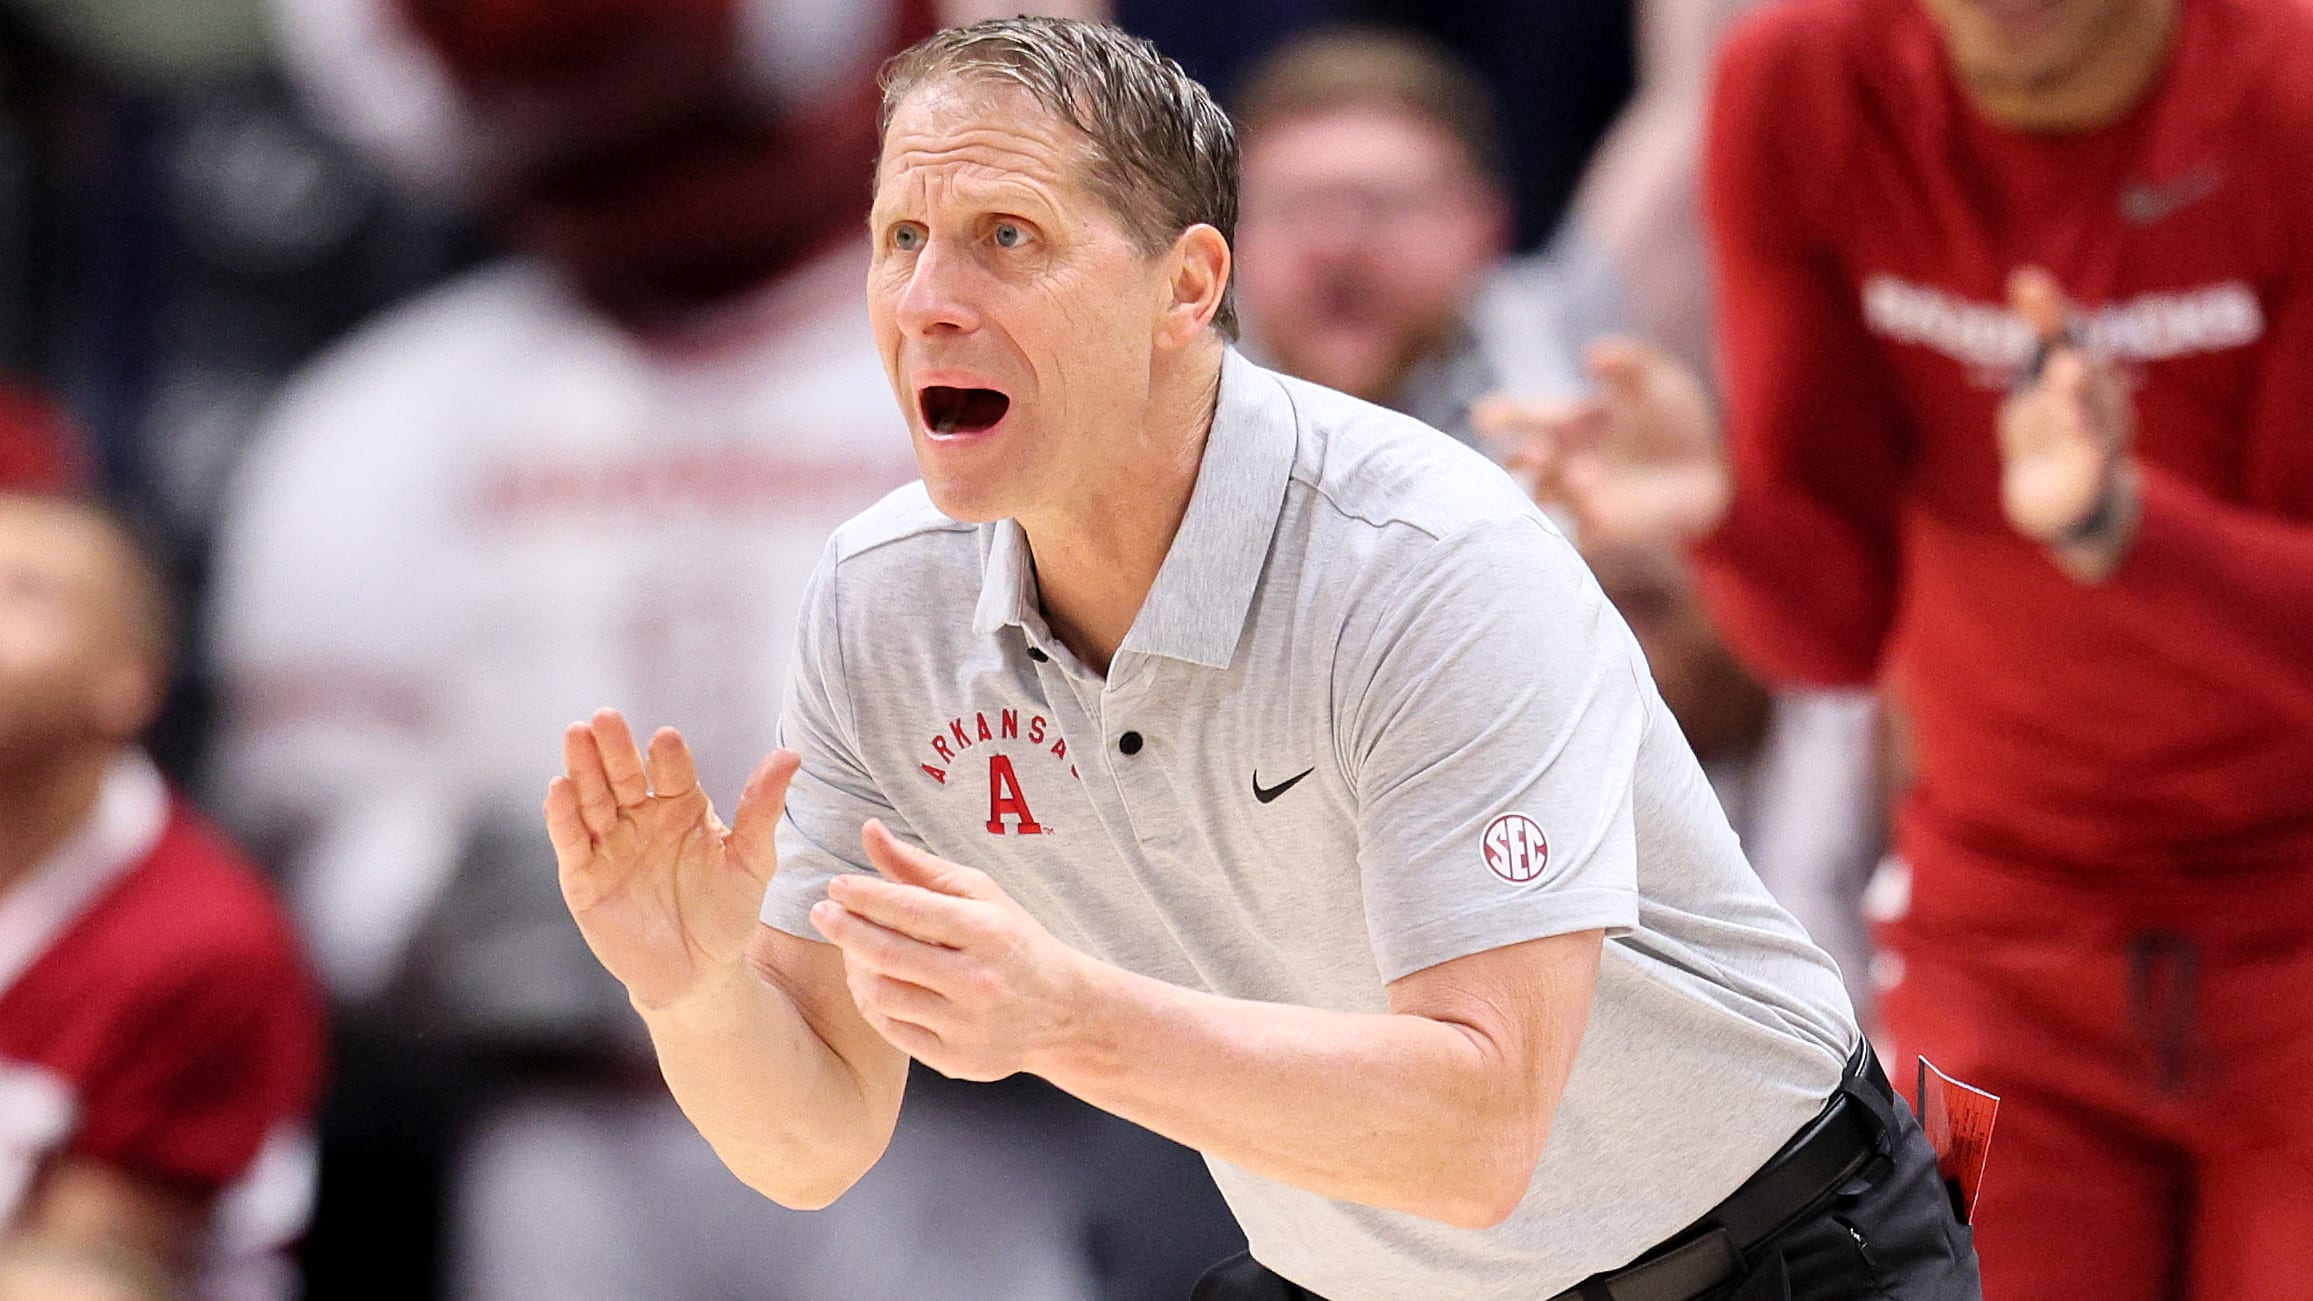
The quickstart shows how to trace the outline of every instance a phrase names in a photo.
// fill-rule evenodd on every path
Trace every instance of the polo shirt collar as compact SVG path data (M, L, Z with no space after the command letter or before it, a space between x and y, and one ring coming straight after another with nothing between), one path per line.
M1293 410L1275 376L1250 362L1232 347L1224 354L1218 400L1190 502L1155 581L1119 652L1156 655L1215 668L1227 668L1244 630L1276 530L1298 445ZM1039 606L1028 540L1016 521L1006 519L984 528L983 586L973 622L976 633L989 636L1006 626L1020 626L1037 642L1049 637Z

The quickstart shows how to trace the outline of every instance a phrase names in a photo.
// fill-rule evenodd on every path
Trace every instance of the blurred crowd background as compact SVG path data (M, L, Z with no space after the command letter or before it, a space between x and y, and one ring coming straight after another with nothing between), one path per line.
M269 1081L201 1114L248 1137L236 1168L176 1167L179 1220L250 1206L231 1239L174 1248L206 1274L198 1296L566 1298L1172 1297L1241 1242L1194 1156L1024 1079L988 1087L919 1080L890 1159L835 1209L789 1214L731 1180L669 1101L621 991L593 965L561 905L537 810L562 725L605 703L686 730L722 803L770 742L797 596L829 528L913 475L904 430L867 335L860 289L878 63L934 27L1018 6L949 0L0 0L0 489L86 491L126 522L168 604L167 684L95 726L0 733L11 791L68 741L106 762L105 800L132 784L118 749L140 733L166 782L223 827L282 898L312 983L267 992ZM1472 443L1477 398L1572 399L1589 385L1583 349L1611 333L1638 334L1708 376L1710 285L1695 184L1712 50L1750 0L1115 0L1045 8L1114 19L1180 60L1237 114L1245 153L1239 272L1249 351L1268 363L1411 412ZM1589 549L1767 881L1840 961L1861 1004L1873 993L1861 901L1882 849L1892 747L1868 692L1771 692L1718 641L1676 548ZM0 566L21 537L26 574L70 551L117 586L140 571L109 524L0 513ZM0 1074L0 1163L37 1155L29 1101ZM0 1298L65 1296L37 1259L0 1267Z

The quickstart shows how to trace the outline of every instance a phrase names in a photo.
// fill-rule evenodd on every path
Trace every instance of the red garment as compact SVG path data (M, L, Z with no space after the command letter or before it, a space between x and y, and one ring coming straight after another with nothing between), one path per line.
M2313 1231L2313 1003L2313 955L2304 914L2276 905L2259 875L2202 881L2188 909L2112 891L2086 877L2056 883L2018 871L2015 864L1946 851L1920 871L1910 914L1880 935L1899 980L1879 994L1880 1049L1891 1064L1923 1053L1949 1074L1991 1088L2001 1099L1974 1221L1986 1297L2006 1301L2293 1301L2308 1296L2305 1259Z
M782 19L753 0L397 0L394 6L441 61L471 113L481 189L507 237L557 264L592 305L632 330L656 334L751 293L857 235L866 220L879 133L876 67L939 26L929 0L889 0L863 21L873 45L821 54L854 60L849 75L802 96L768 84L759 44Z
M179 802L151 851L76 913L11 984L0 985L0 1076L61 1086L70 1103L69 1131L51 1151L19 1151L0 1140L0 1166L65 1156L85 1158L198 1193L217 1193L240 1178L271 1133L311 1117L321 1066L321 1009L290 925L258 876L219 835ZM28 1172L0 1169L0 1194Z
M1701 550L1715 607L1736 646L1777 678L1862 683L1885 665L1914 729L1918 783L1905 818L1906 839L1962 843L2060 869L2149 875L2313 864L2313 218L2313 12L2292 0L2188 0L2169 67L2149 97L2120 124L2075 136L2032 136L1991 127L1964 101L1946 70L1938 35L1913 0L1791 0L1759 12L1725 49L1712 114L1706 186L1719 265L1727 409L1740 490L1729 524ZM2133 369L2147 496L2142 530L2119 575L2100 588L2076 585L2002 519L1994 412L2032 340L2003 309L2007 276L2026 263L2047 267L2088 316L2089 334Z
M1879 1005L1894 1062L1919 1054L2003 1096L1975 1229L1987 1295L2012 1301L2302 1297L2302 1244L2313 1235L2313 1020L2301 993L2313 973L2313 208L2313 11L2295 0L2187 0L2167 69L2143 102L2114 126L2062 137L2006 132L1981 120L1950 80L1938 36L1914 0L1788 0L1759 11L1728 43L1713 104L1706 187L1719 265L1727 410L1739 491L1729 523L1700 549L1709 593L1731 640L1773 676L1868 683L1884 668L1914 733L1916 778L1897 825L1910 876L1909 912L1881 930L1891 982ZM1995 410L2034 345L2029 328L2004 310L2006 277L2023 264L2048 268L2083 311L2085 335L2132 370L2147 491L2142 529L2118 574L2101 587L2077 585L2003 521Z
M49 402L25 390L0 384L0 491L12 490L42 492L64 491L80 486L84 475L71 427L59 411Z

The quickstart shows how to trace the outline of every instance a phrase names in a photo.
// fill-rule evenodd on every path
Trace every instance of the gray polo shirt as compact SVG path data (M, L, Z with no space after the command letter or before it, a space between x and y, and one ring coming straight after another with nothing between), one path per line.
M1084 667L1046 627L1022 530L947 520L916 486L897 492L834 535L808 592L783 737L802 754L762 920L809 939L808 911L834 872L866 870L859 828L871 816L941 856L984 869L1061 940L1145 975L1225 995L1358 1012L1384 1012L1388 981L1453 958L1543 936L1603 927L1609 933L1586 1037L1527 1197L1508 1222L1480 1232L1327 1198L1210 1162L1259 1260L1328 1298L1537 1297L1628 1259L1717 1203L1821 1107L1858 1035L1836 970L1756 879L1624 626L1568 543L1493 464L1418 422L1255 366L1230 352L1195 492L1158 577L1105 679Z

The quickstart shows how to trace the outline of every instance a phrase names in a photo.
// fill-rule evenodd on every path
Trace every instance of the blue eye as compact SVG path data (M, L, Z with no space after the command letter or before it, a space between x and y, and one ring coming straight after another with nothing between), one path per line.
M1015 224L1007 222L998 224L994 231L995 242L1002 248L1013 248L1021 244L1026 238L1025 232Z
M911 225L902 225L895 228L892 235L893 246L902 251L913 251L921 247L923 237L920 229Z

